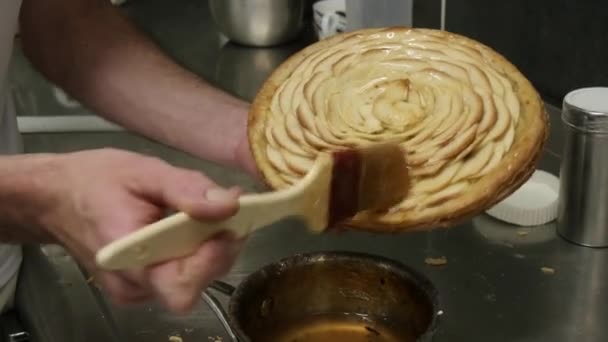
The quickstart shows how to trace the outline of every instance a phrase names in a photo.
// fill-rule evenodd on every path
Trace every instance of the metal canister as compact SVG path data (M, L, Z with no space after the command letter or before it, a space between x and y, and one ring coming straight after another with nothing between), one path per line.
M266 47L285 43L296 38L303 28L303 19L306 7L310 2L301 0L210 0L209 4L214 21L222 33L232 41L243 45L261 47Z
M594 87L574 90L565 96L562 109L562 120L565 132L565 143L561 162L560 181L560 198L557 226L558 233L567 240L580 245L592 247L608 247L608 87Z

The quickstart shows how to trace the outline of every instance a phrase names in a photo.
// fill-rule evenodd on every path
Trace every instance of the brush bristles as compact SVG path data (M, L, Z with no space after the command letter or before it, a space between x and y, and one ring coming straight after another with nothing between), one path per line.
M367 147L359 150L361 166L361 173L359 187L359 211L372 209L373 210L381 210L390 208L401 201L406 197L409 187L409 180L408 169L403 149L397 145L391 144L384 144Z
M397 144L378 144L363 148L333 152L333 167L330 196L329 221L330 225L354 215L358 212L366 210L378 210L387 209L400 202L407 194L409 183L408 170L404 152Z

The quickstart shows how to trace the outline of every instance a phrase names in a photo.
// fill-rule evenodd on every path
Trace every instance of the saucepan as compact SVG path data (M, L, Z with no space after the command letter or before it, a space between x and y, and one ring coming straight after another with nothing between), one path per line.
M216 282L203 293L203 298L218 316L224 327L234 342L284 342L293 341L306 342L341 341L391 342L430 341L437 326L440 312L438 293L430 281L418 272L396 261L373 255L350 252L317 252L294 255L270 264L251 274L235 288L224 282ZM211 289L231 297L226 311Z

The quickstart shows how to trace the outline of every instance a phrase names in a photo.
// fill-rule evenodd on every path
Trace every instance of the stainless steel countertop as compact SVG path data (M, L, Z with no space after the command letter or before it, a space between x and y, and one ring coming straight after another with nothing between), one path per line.
M386 256L414 267L430 278L439 290L443 315L434 341L608 341L608 330L602 326L608 319L608 266L608 250L578 247L556 236L554 224L531 228L515 228L482 215L452 229L394 235L378 235L356 232L311 236L298 221L284 221L256 233L250 239L226 281L236 284L249 273L274 260L299 252L325 250L359 251ZM127 309L114 307L89 283L71 259L58 248L45 246L42 254L37 247L28 248L19 297L23 315L39 341L117 341L166 342L169 335L180 335L184 341L214 341L215 336L230 341L209 309L202 302L191 315L179 317L165 313L156 303L144 304ZM126 7L134 19L155 37L161 45L183 64L214 83L236 95L251 100L261 83L278 63L308 42L308 37L288 46L269 49L252 49L224 43L213 27L205 1L183 0L137 0ZM239 172L208 163L126 132L102 132L48 133L27 134L25 138L27 150L59 152L106 146L113 146L155 155L177 164L203 170L223 184L239 184L248 189L259 189L259 184ZM29 115L28 110L44 106L50 88L39 80L23 60L17 60L14 76L26 75L15 95L30 99L20 106L20 115ZM551 122L551 136L539 168L558 174L562 137L558 108L548 106ZM448 263L441 268L425 265L425 257L447 256ZM48 105L59 110L52 115L86 115L87 111ZM555 275L543 274L541 267L555 268ZM38 90L25 94L29 81Z

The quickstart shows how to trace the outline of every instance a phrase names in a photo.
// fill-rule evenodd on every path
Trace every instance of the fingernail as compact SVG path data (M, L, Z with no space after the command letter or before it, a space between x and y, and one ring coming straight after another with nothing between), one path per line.
M207 190L206 195L205 194L206 199L212 202L229 202L234 201L234 194L230 191L220 188L212 188Z

